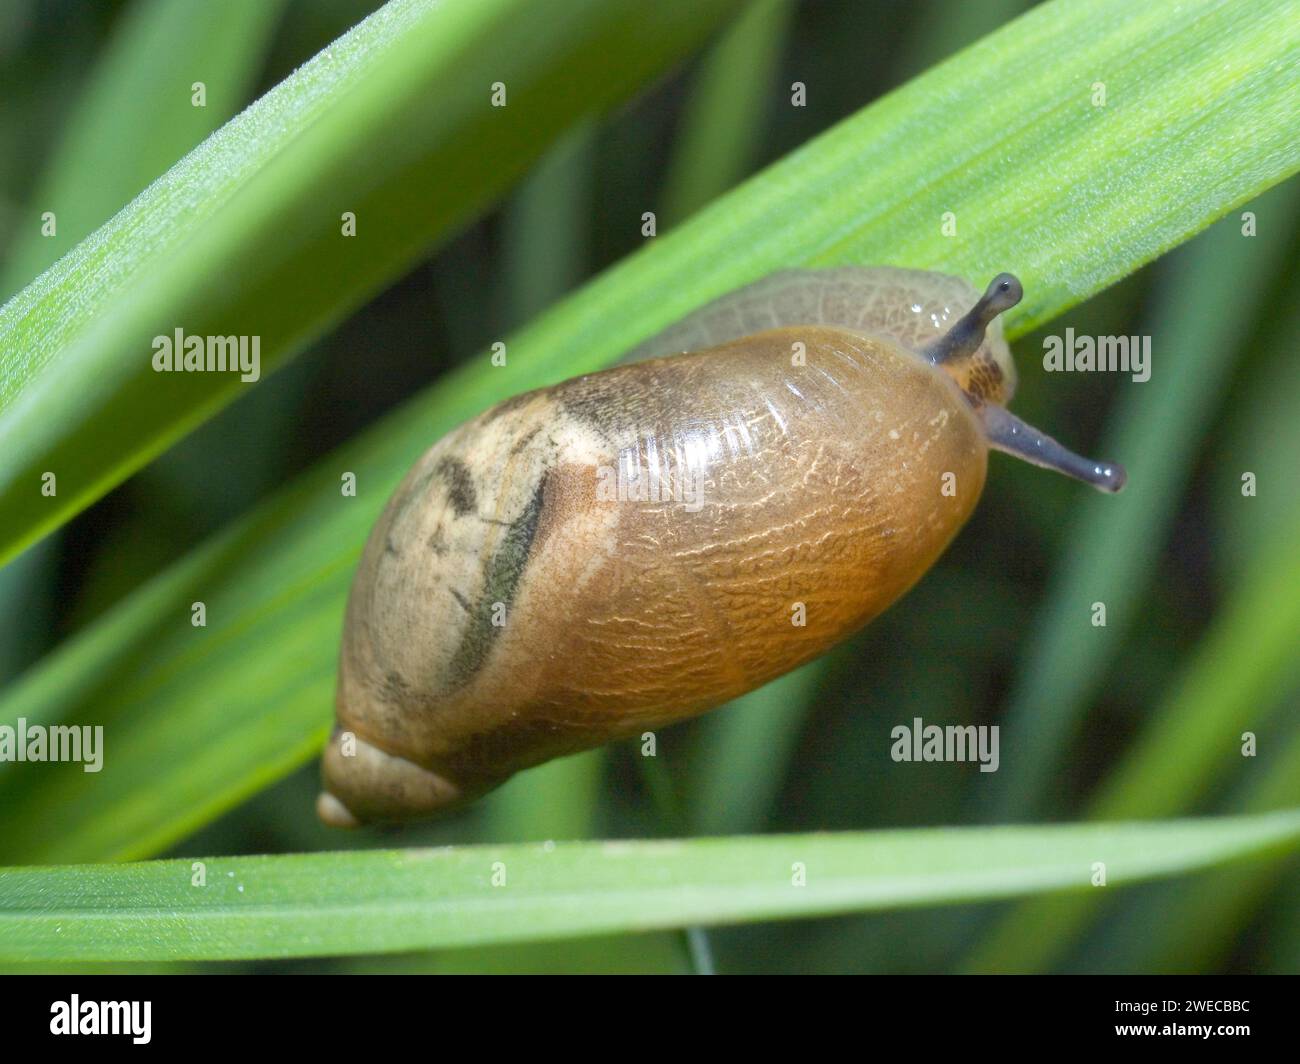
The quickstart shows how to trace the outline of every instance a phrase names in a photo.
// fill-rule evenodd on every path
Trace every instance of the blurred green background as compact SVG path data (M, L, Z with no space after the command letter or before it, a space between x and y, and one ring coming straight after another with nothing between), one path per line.
M1298 503L1300 365L1293 348L1300 320L1300 191L1294 178L1014 346L1022 382L1013 409L1081 452L1126 462L1132 487L1116 500L997 455L977 514L924 582L875 624L827 657L708 717L660 734L660 757L648 773L632 746L617 746L533 770L457 818L398 831L329 832L315 822L316 763L301 768L174 847L173 856L454 843L863 828L1234 812L1300 804ZM566 133L505 200L298 357L0 572L0 685L4 685L179 556L411 395L641 245L640 213L652 205L668 228L770 162L1030 7L1019 2L763 2L750 6L702 51L608 117ZM1038 967L1063 971L1295 971L1300 969L1300 869L1294 857L1267 857L1178 880L1130 888L1089 914L1013 905L964 906L710 931L706 945L669 933L411 956L257 965L258 970L685 971L903 972ZM126 202L120 194L97 202L91 173L74 189L86 216L66 219L58 247L30 239L27 206L47 184L105 50L143 5L85 0L4 0L0 19L0 302ZM223 88L162 159L148 156L153 137L121 109L150 107L147 83L121 99L99 98L100 121L135 133L106 146L136 159L139 188L206 135L379 5L371 0L287 0L248 17L247 35L260 43L230 58ZM971 764L897 765L888 759L890 728L911 721L1002 725L1002 770L990 776ZM1071 328L1086 335L1151 335L1153 379L1137 386L1121 375L1043 374L1042 338ZM1251 731L1260 754L1246 759L1222 737ZM1041 952L1025 944L1035 926L1055 929ZM787 106L793 81L809 85L806 107ZM1107 629L1091 628L1092 602L1107 603ZM1243 238L1241 211L1254 212L1258 235ZM1256 496L1241 494L1244 472L1257 476Z

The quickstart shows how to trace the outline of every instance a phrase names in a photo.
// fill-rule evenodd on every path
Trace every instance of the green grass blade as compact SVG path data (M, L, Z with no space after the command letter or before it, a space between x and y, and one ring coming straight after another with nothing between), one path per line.
M593 207L595 129L591 123L580 124L563 137L520 187L504 217L505 288L510 322L528 322L581 282L590 272L591 219Z
M19 238L0 275L0 299L9 297L114 214L245 103L283 8L283 0L236 0L218 5L194 3L190 0L139 0L129 6L86 86L39 189L32 197ZM41 213L52 210L58 219L56 235L41 236ZM206 88L206 106L196 107L191 100L191 85L201 80Z
M1293 864L1289 878L1280 892L1279 904L1274 917L1265 931L1269 944L1266 948L1265 973L1295 975L1300 972L1300 868Z
M22 556L0 570L0 685L9 683L39 654L48 639L54 613L53 603L41 593L43 588L56 578L58 553L56 536L36 545Z
M361 974L402 974L607 975L688 974L691 970L678 936L668 933L654 934L585 937L578 939L439 950L435 953L387 954L354 960L347 965L347 972Z
M605 750L594 750L553 761L519 774L485 799L484 822L481 837L486 840L517 841L567 840L591 838L599 835L597 817L605 759Z
M1289 250L1291 234L1286 226L1271 225L1254 237L1243 237L1239 219L1227 217L1173 260L1153 313L1141 329L1153 338L1152 380L1127 387L1112 431L1099 453L1124 457L1132 487L1121 496L1083 498L1060 551L1061 560L1030 639L1005 718L1006 760L999 775L993 820L1032 819L1046 811L1047 793L1069 754L1070 740L1089 702L1122 649L1147 592L1160 571L1158 561L1171 535L1182 491L1192 477L1198 444L1224 395L1236 360L1243 355L1250 324L1264 313L1263 301ZM1287 218L1300 203L1300 183L1290 182L1261 199L1260 214ZM1107 626L1092 627L1091 608L1096 601L1106 604ZM1219 299L1226 278L1233 278L1234 297Z
M751 170L768 109L786 90L773 83L794 7L792 0L751 0L702 61L685 108L663 190L660 216L664 225L673 226L738 183Z
M59 861L147 856L307 758L329 728L334 669L347 583L370 526L400 476L419 453L454 424L506 395L609 364L632 345L712 296L782 266L877 262L941 268L979 279L1008 267L1021 274L1029 296L1009 328L1016 335L1103 287L1293 171L1300 162L1300 140L1289 135L1286 116L1300 111L1300 30L1285 4L1149 4L1136 11L1121 0L1046 4L824 134L602 276L510 340L507 368L478 359L402 408L224 533L188 555L30 673L0 703L0 723L24 716L105 724L109 766L98 776L0 766L0 793L15 828L1 843L5 860ZM1091 107L1088 89L1101 68L1117 87L1106 109ZM189 628L189 605L197 599L208 603L208 628ZM359 496L340 498L339 475L357 473ZM941 236L940 216L957 213L959 237Z
M189 859L122 865L0 869L0 961L67 960L183 960L326 955L534 941L575 935L785 918L967 901L1062 889L1088 890L1096 861L1105 861L1111 886L1191 870L1300 841L1300 809L1251 817L1141 824L961 829L610 843L581 843L218 858L201 862L205 885L194 885L198 869Z
M1118 958L1126 970L1144 972L1207 972L1228 968L1232 951L1245 939L1248 922L1293 863L1285 854L1275 853L1261 856L1173 884L1165 894L1152 900L1131 916L1144 932L1124 936L1106 952L1112 963ZM1300 801L1300 727L1295 727L1288 739L1276 734L1277 729L1269 729L1263 740L1270 745L1284 740L1282 749L1273 757L1243 761L1244 789L1232 807L1245 813L1295 807Z
M234 373L154 373L152 338L181 328L190 336L258 335L264 374L400 274L441 237L488 205L551 139L575 119L616 102L696 42L733 6L733 0L676 0L647 7L632 0L391 0L224 127L0 310L0 562L66 519L237 395L242 382ZM58 495L48 498L37 489L46 470L58 474ZM507 107L491 107L491 85L505 83ZM341 235L344 211L357 215L356 237Z
M788 765L792 762L799 735L816 692L829 670L829 662L822 658L785 675L719 709L700 722L698 740L692 754L693 786L689 798L689 819L694 832L701 834L761 831L774 808Z
M906 77L911 77L942 61L961 48L1016 17L1032 4L1032 0L983 0L979 3L954 3L949 0L926 0L918 9L913 37L906 44L895 62L899 71Z
M192 0L140 0L128 8L66 122L66 130L22 216L19 238L6 252L0 276L0 301L11 294L107 219L244 104L282 10L282 0L241 0L221 6L193 4ZM7 682L31 645L44 636L50 622L44 611L24 604L41 598L28 590L33 580L53 581L57 544L49 539L0 571L0 682ZM206 107L192 107L190 86L197 75L207 86ZM48 210L57 216L57 235L41 236L41 214Z
M1282 287L1274 309L1264 317L1263 354L1238 381L1228 403L1221 432L1216 435L1208 492L1216 504L1211 512L1215 575L1222 582L1231 582L1248 567L1250 560L1275 536L1279 525L1286 523L1296 491L1295 456L1300 453L1300 418L1296 418L1294 397L1300 396L1300 362L1295 353L1295 338L1300 335L1300 273L1294 273L1290 284ZM1243 473L1252 472L1257 479L1258 493L1249 499L1242 496ZM1285 225L1285 214L1279 210L1265 217L1268 224ZM1272 193L1264 199L1276 200Z
M1272 729L1267 711L1279 712L1300 678L1300 661L1295 656L1296 633L1300 631L1300 596L1277 593L1279 588L1300 588L1300 554L1293 548L1300 536L1300 509L1273 543L1258 556L1164 702L1153 713L1150 720L1088 807L1089 816L1097 820L1168 816L1184 810L1242 762L1242 733L1249 730L1264 736ZM1045 969L1095 914L1098 897L1044 899L1017 908L1000 923L968 960L969 968L982 971L1023 971Z

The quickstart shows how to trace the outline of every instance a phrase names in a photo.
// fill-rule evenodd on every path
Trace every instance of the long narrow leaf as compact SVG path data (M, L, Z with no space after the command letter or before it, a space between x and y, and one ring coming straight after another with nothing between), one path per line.
M752 169L757 146L775 89L774 74L794 7L793 0L748 0L747 6L702 61L684 111L673 157L665 177L661 215L665 224L674 225L731 188Z
M263 375L407 268L439 238L484 208L570 122L619 100L698 40L734 6L734 0L672 0L647 6L630 0L391 0L210 138L0 310L0 563L86 505L231 399L248 383L232 372L186 373L154 372L154 336L258 336ZM57 475L57 496L40 491L44 472ZM355 236L344 235L345 211L355 217Z
M1300 841L1300 810L1248 818L1042 828L988 828L220 858L92 866L0 869L0 960L195 960L402 951L976 900L1059 889L1111 889L1115 885L1172 874ZM1103 861L1111 888L1089 886Z
M135 0L126 11L67 123L67 129L30 206L21 237L0 270L0 299L8 296L52 264L244 105L285 0L231 0L218 6L185 0ZM53 212L58 224L52 236L42 234L41 214ZM192 84L202 82L205 94L202 107L193 105Z

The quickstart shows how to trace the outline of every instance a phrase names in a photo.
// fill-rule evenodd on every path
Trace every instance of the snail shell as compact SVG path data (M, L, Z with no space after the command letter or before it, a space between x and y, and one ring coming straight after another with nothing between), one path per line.
M959 278L910 270L844 268L780 272L711 303L630 353L622 365L509 399L455 429L429 449L406 475L370 535L354 581L346 614L336 701L337 725L324 756L319 815L333 826L417 817L473 799L528 766L703 713L816 657L878 615L926 572L970 515L982 491L990 445L1117 491L1123 470L1084 461L1005 412L1015 373L995 315L1020 299L1019 282L1002 274L982 296Z

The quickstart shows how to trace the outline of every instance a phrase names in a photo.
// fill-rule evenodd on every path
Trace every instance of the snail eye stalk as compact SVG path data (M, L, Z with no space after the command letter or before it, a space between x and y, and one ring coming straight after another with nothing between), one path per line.
M984 341L986 329L996 316L1017 305L1023 297L1023 288L1016 277L1008 273L1003 273L995 277L974 307L955 323L949 331L924 348L922 354L935 365L972 357Z

